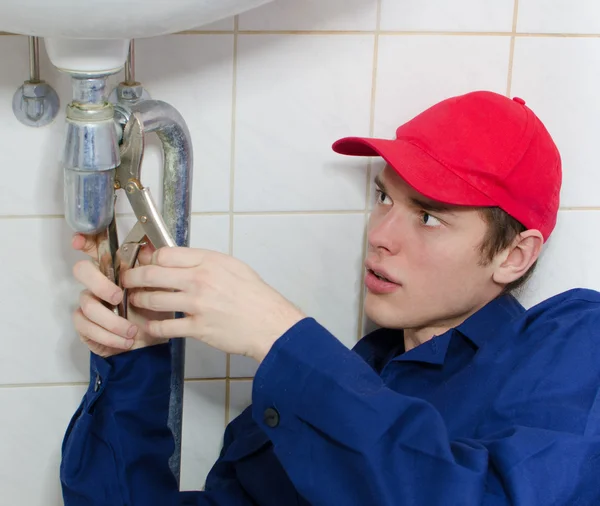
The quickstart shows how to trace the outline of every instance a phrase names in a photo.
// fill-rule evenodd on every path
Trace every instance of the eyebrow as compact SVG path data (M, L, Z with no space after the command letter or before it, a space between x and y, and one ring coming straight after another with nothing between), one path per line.
M385 193L387 193L387 189L380 175L377 175L374 180L375 185L381 190Z
M454 214L454 206L447 205L440 202L428 200L423 200L416 197L409 197L410 203L416 206L421 208L426 211L430 211L440 213Z
M421 208L426 211L430 211L440 213L454 214L453 211L456 206L447 205L443 203L427 199L423 199L418 197L409 197L409 201L413 206ZM375 185L382 191L387 194L387 190L385 184L379 174L374 179Z

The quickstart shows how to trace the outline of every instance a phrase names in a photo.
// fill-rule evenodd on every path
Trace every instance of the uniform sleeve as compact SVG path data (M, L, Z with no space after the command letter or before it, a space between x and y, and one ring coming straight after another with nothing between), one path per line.
M90 384L81 404L70 422L63 441L60 477L65 506L250 506L254 504L241 488L229 463L219 460L212 469L207 482L207 491L180 492L175 478L170 469L168 461L174 450L174 440L167 423L169 405L171 361L169 344L163 344L129 352L107 359L92 354ZM230 434L226 432L225 445L230 443Z
M296 325L278 340L258 369L253 385L253 416L272 441L277 455L297 489L312 506L332 505L425 506L591 505L600 504L600 488L597 483L600 470L599 405L597 400L591 411L596 414L595 427L579 434L558 432L518 425L483 440L451 440L440 414L428 402L400 394L386 387L375 371L313 319L307 318Z

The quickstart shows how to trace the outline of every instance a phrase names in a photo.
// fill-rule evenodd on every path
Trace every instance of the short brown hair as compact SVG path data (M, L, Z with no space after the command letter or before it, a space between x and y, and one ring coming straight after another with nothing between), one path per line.
M498 207L485 207L479 209L484 219L488 225L488 229L480 248L483 265L487 265L500 252L512 244L515 238L527 228L517 220ZM537 265L537 259L525 274L520 278L508 284L504 288L503 293L515 293L519 291L531 277Z

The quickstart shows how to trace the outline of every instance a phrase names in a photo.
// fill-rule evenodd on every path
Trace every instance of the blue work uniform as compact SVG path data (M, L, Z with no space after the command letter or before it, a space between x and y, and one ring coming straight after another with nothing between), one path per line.
M170 379L170 349L167 343L104 359L92 354L90 387L67 429L62 448L61 481L66 506L359 506L600 506L600 292L580 289L567 291L527 310L511 295L501 295L460 325L406 352L401 330L378 329L364 338L350 351L313 318L306 318L282 335L259 367L253 383L252 405L227 426L221 456L209 473L204 491L180 492L167 463L175 445L167 425Z

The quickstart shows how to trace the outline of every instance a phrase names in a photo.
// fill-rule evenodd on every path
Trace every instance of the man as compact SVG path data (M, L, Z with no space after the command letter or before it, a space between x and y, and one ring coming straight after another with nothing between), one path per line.
M65 436L61 477L66 505L120 505L399 506L600 505L600 294L590 290L568 290L526 311L511 294L529 275L556 223L561 179L561 158L547 130L523 101L488 92L475 92L441 101L398 128L395 140L345 138L333 145L336 152L357 156L382 156L388 164L377 180L377 200L371 215L365 282L367 315L381 327L348 351L334 336L264 283L249 267L226 255L180 247L144 253L143 265L127 272L122 285L132 290L131 303L144 311L183 311L186 318L168 321L147 313L135 325L112 314L98 299L117 301L122 294L88 263L77 264L76 277L89 288L75 317L76 328L92 349L90 387ZM253 384L252 405L227 427L222 454L208 476L205 491L180 493L167 465L174 444L167 428L170 365L167 339L178 335L198 339L225 352L253 356L260 364ZM78 235L73 246L91 251Z

